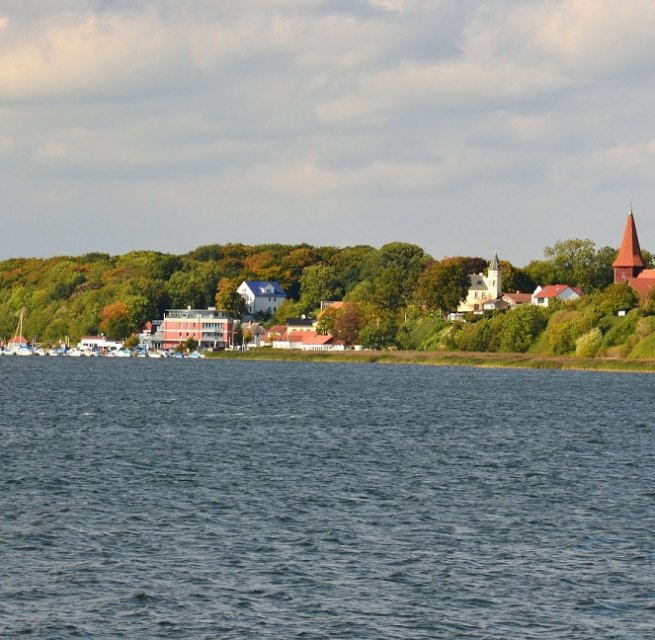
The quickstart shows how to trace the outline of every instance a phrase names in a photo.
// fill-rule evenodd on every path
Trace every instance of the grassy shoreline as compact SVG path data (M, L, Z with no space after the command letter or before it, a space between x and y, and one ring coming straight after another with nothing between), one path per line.
M514 368L595 371L634 372L655 373L655 360L638 360L618 358L580 358L568 356L548 356L520 353L429 352L411 351L356 351L334 352L310 352L264 349L257 349L246 352L233 352L229 351L210 353L207 357L225 359L319 362L336 362L425 365L434 366L463 366L487 368Z

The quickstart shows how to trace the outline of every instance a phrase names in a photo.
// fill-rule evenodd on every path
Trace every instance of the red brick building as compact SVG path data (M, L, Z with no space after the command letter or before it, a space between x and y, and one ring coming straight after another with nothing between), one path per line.
M647 269L641 253L636 227L632 210L630 210L625 227L621 245L617 257L613 262L614 276L614 283L627 282L639 295L643 301L655 284L655 269Z

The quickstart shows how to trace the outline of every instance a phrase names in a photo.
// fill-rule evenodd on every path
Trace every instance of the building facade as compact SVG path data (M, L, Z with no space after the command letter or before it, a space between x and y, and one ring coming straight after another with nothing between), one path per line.
M273 315L282 303L287 297L285 292L277 282L273 281L243 281L236 291L245 299L247 310L247 314L253 316L258 313L267 313Z
M226 312L218 311L213 307L206 309L167 309L160 327L163 348L168 349L174 348L190 338L196 339L200 349L224 349L232 345L234 325L233 320Z
M642 256L632 209L630 209L627 219L621 244L617 257L612 264L614 272L614 283L627 282L638 294L642 301L646 299L651 291L655 286L655 270L645 268L646 264Z
M461 302L456 310L460 313L473 312L483 313L485 303L497 300L502 296L501 278L502 274L501 268L497 253L494 253L493 257L489 263L486 276L482 273L469 275L470 285L468 290L466 299Z

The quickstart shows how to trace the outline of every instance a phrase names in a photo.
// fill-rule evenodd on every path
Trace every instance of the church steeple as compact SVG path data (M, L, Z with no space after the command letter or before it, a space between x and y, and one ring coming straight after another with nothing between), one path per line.
M496 251L488 266L487 279L487 285L490 299L494 300L500 298L502 294L501 280L502 276L500 263Z
M642 270L646 267L642 257L633 214L631 206L628 216L621 245L617 256L612 265L614 269L614 282L617 283L627 279L637 277Z

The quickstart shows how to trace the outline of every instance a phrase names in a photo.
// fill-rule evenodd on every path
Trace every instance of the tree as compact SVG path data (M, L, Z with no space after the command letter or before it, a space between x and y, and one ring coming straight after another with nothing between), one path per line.
M616 250L608 246L597 250L593 240L574 238L569 240L559 241L552 246L544 248L545 265L531 263L526 270L530 272L531 266L533 272L535 267L539 265L542 270L538 279L539 284L545 284L564 283L580 287L586 293L603 288L612 282L613 276L612 263L616 256ZM536 273L529 274L536 280Z
M635 290L626 282L621 282L606 287L599 295L596 304L603 313L607 315L614 315L621 310L629 310L639 305L639 297Z
M367 245L359 245L361 246L348 247L335 254L330 261L330 266L334 267L337 277L343 288L344 295L356 286L362 279L361 273L364 266L376 251L374 248Z
M336 311L332 330L332 334L336 339L343 340L346 345L356 344L358 340L359 332L363 324L363 320L357 304L350 302L346 302L341 308Z
M501 287L504 292L533 292L537 285L528 274L525 270L517 268L507 261L501 259L500 263L501 269Z
M417 303L429 310L438 310L442 312L457 308L458 304L465 298L469 282L469 276L464 259L456 258L449 258L438 262L432 262L420 276L416 293Z
M285 324L288 318L296 317L300 317L305 311L303 304L290 298L288 298L282 302L274 314L274 321L280 324Z
M340 299L342 292L335 268L322 264L307 266L302 273L301 279L300 300L305 307L306 312L319 308L321 301Z
M155 310L154 306L144 295L134 295L126 298L124 301L128 309L129 327L132 332L139 330L143 327L145 323L153 317Z
M389 314L385 316L378 317L361 329L359 333L358 341L363 347L373 349L382 349L390 347L396 347L396 336L398 328L394 320Z
M333 332L336 319L339 313L339 309L335 307L328 307L321 312L316 325L316 332L321 335L333 335Z
M240 347L243 343L243 329L241 323L235 323L233 330L233 340L232 345Z
M545 310L529 304L525 304L507 313L500 335L500 350L506 352L525 352L533 345L536 338L545 328L547 324L547 316Z
M139 337L135 334L133 334L127 338L124 342L124 346L127 348L132 349L138 346L139 342Z
M100 329L104 334L111 338L118 339L125 339L130 333L130 314L128 306L123 302L117 302L108 305L101 311Z
M215 298L216 305L219 310L226 311L232 318L241 319L247 311L247 307L245 299L239 294L237 290L240 283L233 279L224 278L219 281Z
M370 285L370 293L366 301L371 301L381 309L398 311L411 302L416 288L418 279L426 263L430 259L419 246L401 242L394 242L385 245L379 250L369 256L361 270L361 275ZM359 293L360 286L355 287Z

